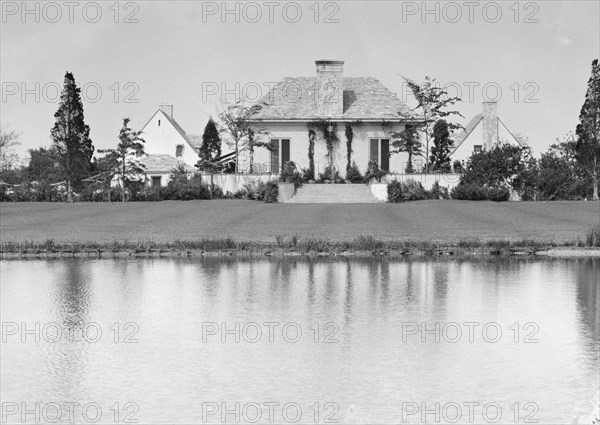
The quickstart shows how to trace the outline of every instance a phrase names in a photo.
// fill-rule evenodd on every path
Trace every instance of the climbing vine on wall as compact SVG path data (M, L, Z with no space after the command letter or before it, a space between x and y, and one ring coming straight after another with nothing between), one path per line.
M328 162L328 166L332 179L335 175L334 158L335 150L339 144L340 140L337 133L337 123L327 120L323 119L313 120L310 124L309 122L309 127L315 127L322 132L324 141L325 141L327 150L326 158Z
M345 126L345 131L347 150L347 160L346 171L350 170L351 164L351 160L353 151L352 148L352 144L354 135L353 131L352 126L350 123L346 123Z
M314 130L310 129L309 129L308 133L309 143L308 151L309 167L309 172L311 176L314 176L315 165L314 162L314 149L316 137L316 134Z
M347 151L347 162L346 169L347 173L352 166L352 158L353 150L352 146L354 135L353 126L358 126L362 125L362 120L354 120L356 121L349 122L345 124L345 131Z

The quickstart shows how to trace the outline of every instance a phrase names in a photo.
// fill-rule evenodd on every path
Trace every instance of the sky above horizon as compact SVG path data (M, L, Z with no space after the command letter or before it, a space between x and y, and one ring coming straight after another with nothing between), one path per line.
M600 56L600 1L574 1L426 2L417 1L227 2L225 11L222 2L192 1L50 2L1 1L0 76L2 83L1 126L21 132L19 154L24 154L28 149L49 146L59 91L66 71L72 72L82 89L85 115L96 150L115 146L123 117L130 117L133 129L140 129L162 103L174 104L174 117L188 133L202 133L209 116L215 114L218 103L244 95L253 98L268 92L269 85L287 76L315 76L315 59L336 59L345 61L345 76L374 76L411 106L415 105L403 82L403 75L419 82L427 75L448 86L449 93L464 99L455 107L464 117L456 120L465 126L487 100L498 100L498 115L512 132L527 134L535 156L576 127L593 61Z

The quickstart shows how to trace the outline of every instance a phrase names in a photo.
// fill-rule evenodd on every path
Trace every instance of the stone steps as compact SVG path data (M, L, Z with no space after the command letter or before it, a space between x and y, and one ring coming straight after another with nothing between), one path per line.
M369 186L365 184L305 184L297 189L296 194L286 202L290 203L378 203L382 202L373 195Z

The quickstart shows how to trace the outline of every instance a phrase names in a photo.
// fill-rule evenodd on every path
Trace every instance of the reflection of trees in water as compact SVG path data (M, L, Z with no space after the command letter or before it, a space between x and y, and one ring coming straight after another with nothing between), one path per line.
M44 344L51 354L46 357L46 364L51 380L54 393L60 394L60 398L67 400L75 400L85 398L85 384L89 362L88 351L91 344L82 340L83 331L91 321L90 315L93 292L92 291L92 277L90 266L98 263L75 258L73 259L62 259L57 263L63 267L62 272L58 274L58 278L53 285L55 292L53 298L55 304L56 322L62 326L62 336L57 342ZM93 339L97 337L96 333L97 325L88 329L89 337Z
M353 294L354 290L353 283L353 277L352 266L351 261L346 261L345 266L345 278L344 301L344 318L346 325L351 321L353 308Z
M580 259L576 261L577 303L582 320L586 327L585 335L589 336L589 344L593 347L597 347L600 342L600 280L600 260L596 259ZM596 361L598 353L596 348L592 350L596 355Z
M86 321L88 319L92 293L92 288L90 284L92 277L89 268L90 263L86 259L73 259L59 261L64 268L58 280L55 285L56 293L54 298L56 303L56 309L62 324L66 326L73 322L78 323Z

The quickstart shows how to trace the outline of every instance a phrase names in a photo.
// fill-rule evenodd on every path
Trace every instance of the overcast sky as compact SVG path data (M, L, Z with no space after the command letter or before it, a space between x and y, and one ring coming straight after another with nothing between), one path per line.
M208 93L222 87L231 90L226 100L234 100L236 83L254 98L258 86L266 93L269 84L287 76L313 76L317 59L345 60L345 76L374 76L401 97L405 97L402 75L421 82L426 75L438 78L454 95L460 86L463 102L457 106L466 119L459 119L464 126L480 109L485 97L499 100L499 116L512 132L527 133L536 155L576 126L593 61L600 53L600 1L570 1L428 2L425 15L422 2L399 1L277 2L227 3L231 13L222 16L222 2L180 1L155 1L115 2L29 2L23 11L22 2L3 1L0 36L2 96L1 124L21 132L22 150L50 145L49 133L57 106L57 91L67 70L73 72L77 82L84 88L85 115L96 149L115 146L122 117L130 117L135 130L142 127L161 103L174 104L174 116L188 133L201 133L221 96Z

